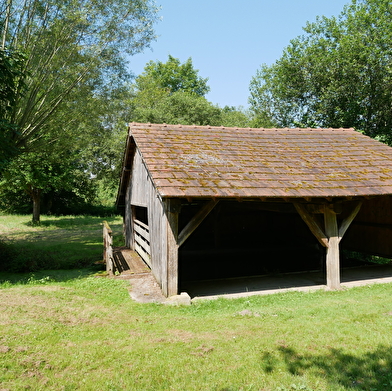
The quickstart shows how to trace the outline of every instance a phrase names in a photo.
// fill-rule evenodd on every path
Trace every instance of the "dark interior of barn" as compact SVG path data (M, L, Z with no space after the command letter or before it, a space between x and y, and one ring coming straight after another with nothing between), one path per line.
M323 249L291 204L275 204L248 202L225 202L220 202L180 248L179 253L179 272L180 280L197 280L238 277L312 270L318 270L322 268L324 253ZM196 204L191 204L182 207L180 218L180 227L186 223L200 206Z
M274 202L220 201L212 211L179 249L179 282L264 275L310 271L319 271L325 274L325 250L320 244L295 209L294 204ZM180 231L196 213L203 203L188 203L182 205L179 224ZM346 251L342 251L340 262L342 268L356 266L367 263L368 258L354 259L351 251ZM342 250L346 242L348 250L359 240L350 239L342 242ZM320 215L320 226L324 224Z

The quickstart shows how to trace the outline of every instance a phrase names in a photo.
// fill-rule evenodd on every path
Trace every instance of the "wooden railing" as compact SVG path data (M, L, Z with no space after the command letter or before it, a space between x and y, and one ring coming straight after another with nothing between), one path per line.
M151 267L150 246L150 237L149 230L149 226L140 221L135 219L134 222L134 238L135 250L141 257L148 266Z
M104 261L106 265L106 271L110 273L114 273L114 263L113 252L112 243L113 245L112 231L109 225L105 220L103 223L103 242L104 248L103 255Z

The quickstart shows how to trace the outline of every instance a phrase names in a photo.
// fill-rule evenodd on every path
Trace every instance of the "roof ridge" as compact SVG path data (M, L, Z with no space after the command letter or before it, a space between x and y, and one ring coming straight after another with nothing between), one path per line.
M356 130L353 128L315 128L290 128L286 127L282 128L277 127L273 128L253 127L232 127L222 126L200 125L194 125L170 124L162 123L164 124L146 123L131 122L129 124L129 128L140 128L144 127L153 128L169 128L173 130L183 129L186 130L193 129L197 129L228 130L244 130L251 131L256 130L269 131L273 131L284 130L289 131L293 130L300 131L332 131L336 130L345 131L349 131Z

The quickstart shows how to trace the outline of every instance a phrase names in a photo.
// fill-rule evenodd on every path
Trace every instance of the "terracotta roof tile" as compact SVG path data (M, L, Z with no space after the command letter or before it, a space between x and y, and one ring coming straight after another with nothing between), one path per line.
M130 124L130 134L141 154L153 181L162 197L324 197L367 196L385 194L392 194L392 148L351 129L247 129L174 125Z

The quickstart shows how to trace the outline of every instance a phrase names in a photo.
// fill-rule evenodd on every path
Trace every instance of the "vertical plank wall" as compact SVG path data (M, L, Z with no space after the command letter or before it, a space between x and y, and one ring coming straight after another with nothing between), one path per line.
M125 225L126 244L128 247L131 242L132 228L132 206L147 207L150 238L151 260L151 270L159 284L161 285L163 292L167 291L167 259L166 236L167 222L162 201L161 201L142 160L141 155L137 149L133 161L131 178L126 196L125 221Z
M376 255L388 258L392 258L392 196L381 196L364 200L361 209L350 227L342 241L343 247L350 250L362 252L369 254Z

